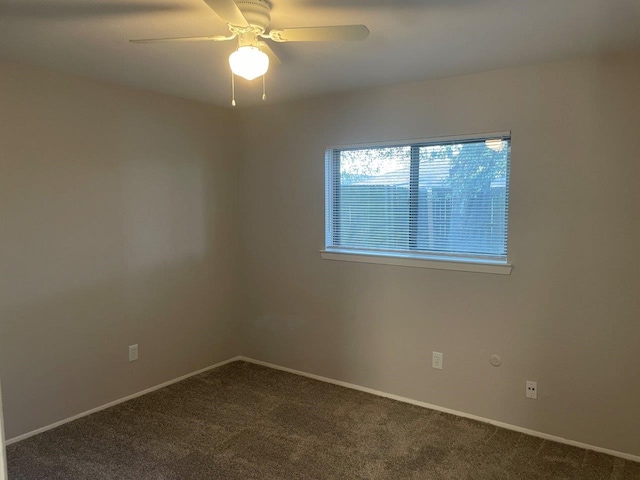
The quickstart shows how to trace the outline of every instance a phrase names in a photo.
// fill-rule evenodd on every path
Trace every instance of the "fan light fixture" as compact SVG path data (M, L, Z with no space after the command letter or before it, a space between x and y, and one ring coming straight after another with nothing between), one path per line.
M266 100L265 76L270 64L277 65L281 62L265 40L281 43L288 42L362 41L371 33L365 25L342 25L303 27L268 30L271 19L271 0L203 0L227 25L230 35L213 35L193 37L181 37L129 40L133 43L154 43L204 41L219 42L237 40L238 48L228 57L231 73L232 105L235 106L235 75L240 76L250 81L262 76L262 85L263 89L262 100Z
M230 67L233 73L248 80L252 80L263 75L267 72L269 65L269 57L256 46L241 46L229 56L229 61Z

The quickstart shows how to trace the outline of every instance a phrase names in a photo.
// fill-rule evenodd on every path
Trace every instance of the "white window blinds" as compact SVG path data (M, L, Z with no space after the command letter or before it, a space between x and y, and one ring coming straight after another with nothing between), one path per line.
M510 144L509 134L491 137L442 141L427 141L403 145L360 148L335 148L326 150L326 250L427 257L440 257L506 262Z

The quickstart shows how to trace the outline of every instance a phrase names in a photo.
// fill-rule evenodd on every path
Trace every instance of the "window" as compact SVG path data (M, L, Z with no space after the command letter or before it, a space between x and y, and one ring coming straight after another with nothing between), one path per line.
M507 236L510 142L510 134L503 133L479 137L430 140L401 144L358 147L331 148L326 151L326 245L322 256L329 259L502 273L509 273L512 267L507 261Z

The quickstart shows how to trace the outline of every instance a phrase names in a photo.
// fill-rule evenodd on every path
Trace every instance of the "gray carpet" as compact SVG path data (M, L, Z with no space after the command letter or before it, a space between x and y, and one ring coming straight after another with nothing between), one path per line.
M640 464L532 437L461 418L382 398L244 362L235 362L30 438L8 447L9 480L26 479L317 479L471 479L475 480L522 479L640 480Z

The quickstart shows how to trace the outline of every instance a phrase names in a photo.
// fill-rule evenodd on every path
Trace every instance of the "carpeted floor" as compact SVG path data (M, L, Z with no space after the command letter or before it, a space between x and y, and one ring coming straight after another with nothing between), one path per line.
M239 479L245 480L300 479L428 479L482 480L519 479L640 480L640 464L593 452L551 442L476 422L243 362L235 362L30 438L8 447L9 479Z

